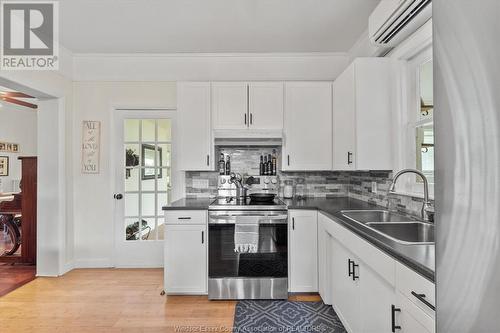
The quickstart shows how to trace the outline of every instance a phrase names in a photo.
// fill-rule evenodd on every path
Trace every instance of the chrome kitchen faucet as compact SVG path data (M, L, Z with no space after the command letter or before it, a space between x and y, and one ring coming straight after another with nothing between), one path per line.
M421 217L423 221L429 222L433 222L434 208L432 204L429 199L428 181L426 177L423 173L418 170L414 169L403 169L395 174L392 181L388 191L388 195L394 193L395 193L396 183L399 177L404 174L409 173L413 173L418 175L422 178L424 186L424 194L423 203L421 211Z

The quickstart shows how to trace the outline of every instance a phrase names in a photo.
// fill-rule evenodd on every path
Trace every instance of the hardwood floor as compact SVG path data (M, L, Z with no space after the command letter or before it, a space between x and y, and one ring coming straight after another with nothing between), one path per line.
M36 270L35 266L13 265L6 263L0 263L0 297L31 281L35 278L35 274ZM1 326L0 331L1 333Z
M0 332L136 332L231 332L236 301L208 301L207 296L161 296L163 273L163 269L87 269L72 271L61 277L55 278L39 278L16 290L0 298ZM320 300L317 295L298 295L290 297L293 300Z

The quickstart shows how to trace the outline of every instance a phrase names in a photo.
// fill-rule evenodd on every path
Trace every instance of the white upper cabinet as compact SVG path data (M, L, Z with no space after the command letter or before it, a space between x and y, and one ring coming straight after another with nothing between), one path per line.
M282 169L288 171L296 170L301 171L328 170L332 170L332 84L329 82L287 82L285 85L285 101L283 159Z
M354 66L349 66L343 74L337 78L333 85L333 142L334 154L333 161L334 169L347 170L355 170L354 155L356 143L355 132L355 78L355 73Z
M393 148L392 135L393 131L392 106L392 90L393 84L391 79L393 70L391 59L383 58L357 58L337 79L333 85L333 98L334 102L333 113L333 170L393 170Z
M213 158L212 153L213 147L211 135L210 116L210 82L180 82L177 86L177 95L178 129L179 150L178 159L180 170L209 171L214 169Z
M282 130L283 126L283 83L279 82L214 82L212 85L212 98L213 130L243 130L247 129L256 130Z
M249 129L275 130L283 130L283 82L253 82L249 84Z
M248 112L248 85L244 82L212 82L212 103L213 125L213 129L244 129L248 128L249 117Z

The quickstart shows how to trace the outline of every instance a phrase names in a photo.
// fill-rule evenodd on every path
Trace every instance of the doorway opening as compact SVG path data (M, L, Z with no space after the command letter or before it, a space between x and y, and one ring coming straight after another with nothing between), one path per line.
M36 265L37 180L37 99L31 95L0 85L0 296L5 294L21 286L35 278Z

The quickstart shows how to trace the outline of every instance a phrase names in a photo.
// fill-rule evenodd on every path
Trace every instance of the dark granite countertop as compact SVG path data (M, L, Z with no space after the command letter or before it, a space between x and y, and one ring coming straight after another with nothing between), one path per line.
M162 207L163 210L208 210L208 206L214 201L214 198L182 198L171 203L167 206Z
M338 197L334 198L309 198L305 200L287 199L283 200L287 205L289 209L318 210L372 244L390 256L433 282L435 279L435 245L409 245L401 244L383 236L367 227L346 218L341 215L340 211L345 210L384 209L385 208L362 201L346 197ZM213 198L193 199L185 198L173 202L168 206L163 207L163 210L207 210L209 205L213 202Z
M435 281L435 245L411 245L401 244L383 236L369 228L344 217L339 211L344 210L384 209L386 208L362 201L346 197L340 197L336 198L311 198L304 200L284 200L287 204L289 209L316 209L350 230L362 238L366 240L390 256L433 282Z

